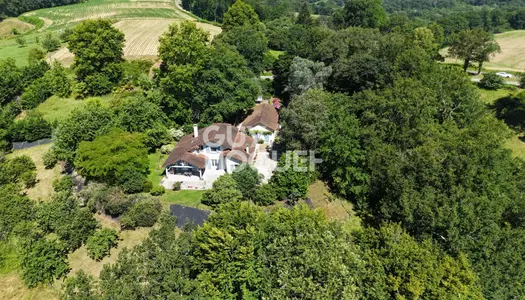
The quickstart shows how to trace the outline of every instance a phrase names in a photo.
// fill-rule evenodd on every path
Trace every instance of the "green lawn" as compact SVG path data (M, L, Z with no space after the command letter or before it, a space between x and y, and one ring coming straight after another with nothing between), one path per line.
M161 198L161 202L166 205L171 204L180 204L188 206L195 207L203 209L209 209L209 207L201 203L201 199L204 192L203 190L185 190L175 191L167 190L165 194Z
M480 93L480 98L484 103L488 105L493 104L496 100L509 95L517 93L524 90L513 91L506 89L501 89L493 91L489 90L479 89ZM513 156L518 157L525 160L525 143L523 137L519 134L516 133L513 137L506 141L505 146L512 151Z
M480 99L483 103L488 104L492 104L498 99L508 96L509 94L513 94L517 92L513 91L503 88L503 89L495 90L491 90L479 89L480 93Z
M3 275L11 273L17 270L19 265L18 257L16 252L16 248L13 241L9 240L0 241L0 251L1 255L0 266L0 275Z
M153 186L157 186L159 185L162 178L163 177L164 169L162 165L164 161L167 157L168 155L160 153L160 151L157 151L157 152L150 154L148 158L149 158L149 165L150 173L148 176L148 180L152 182Z
M28 63L28 56L30 49L35 48L41 47L35 43L34 35L29 35L29 39L27 36L26 39L27 43L25 47L21 47L16 43L15 39L0 40L0 59L13 58L18 66L26 66Z
M282 51L274 50L269 50L270 54L276 59L280 58L278 57L284 54L286 52Z
M182 190L178 191L166 190L165 194L160 197L161 201L166 207L170 204L174 203L200 208L209 209L209 207L201 203L202 195L204 191L200 190ZM160 182L164 175L164 168L161 166L168 155L161 153L158 151L149 155L149 161L150 173L148 176L148 180L152 182L153 186L156 186L160 184Z
M490 58L490 61L484 64L484 70L503 70L509 72L523 72L525 69L525 61L524 57L525 53L525 30L515 30L497 34L495 36L496 40L500 46L501 52L496 54ZM445 62L449 63L462 65L464 61L447 57ZM440 53L446 57L448 48L440 49Z
M41 113L45 119L51 122L56 120L58 121L62 120L66 118L70 115L73 110L79 108L83 106L89 101L101 101L102 104L106 105L110 103L113 96L109 95L98 97L93 97L82 100L71 98L61 98L56 96L52 96L44 102L39 105L35 110Z

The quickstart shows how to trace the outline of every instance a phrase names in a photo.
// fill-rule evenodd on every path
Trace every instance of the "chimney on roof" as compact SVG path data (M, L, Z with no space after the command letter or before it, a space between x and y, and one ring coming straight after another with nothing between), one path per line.
M197 138L198 136L198 124L193 124L193 134L194 138Z
M250 150L248 145L246 148L246 153L249 154L250 154Z

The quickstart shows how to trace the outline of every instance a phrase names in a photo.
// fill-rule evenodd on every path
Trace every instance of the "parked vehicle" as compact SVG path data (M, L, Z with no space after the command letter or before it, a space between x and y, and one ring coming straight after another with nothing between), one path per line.
M496 73L496 75L506 78L512 78L513 76L514 75L504 72L500 72Z

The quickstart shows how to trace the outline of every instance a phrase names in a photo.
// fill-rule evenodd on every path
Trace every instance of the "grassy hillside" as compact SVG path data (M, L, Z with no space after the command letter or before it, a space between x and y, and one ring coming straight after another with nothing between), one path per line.
M501 53L496 54L495 56L491 58L490 62L484 64L484 68L487 70L502 70L518 72L525 72L525 30L517 30L515 31L511 31L495 35L497 41L501 48ZM444 62L450 63L454 63L462 65L462 61L451 58L447 58ZM447 54L447 49L443 49L441 52L443 56Z
M25 65L30 48L40 47L36 42L38 38L42 40L46 31L58 34L86 19L107 18L115 20L115 27L119 28L126 36L126 43L124 51L126 58L153 58L157 56L158 38L165 31L171 23L184 20L194 20L194 18L177 7L174 0L90 0L83 3L43 9L26 13L23 16L38 17L44 21L44 27L38 30L33 30L23 36L28 44L24 47L20 47L13 36L9 34L14 23L18 28L26 27L30 30L32 25L16 20L9 19L0 23L0 33L6 30L6 38L0 41L0 58L12 58L16 60L18 65ZM60 49L49 55L49 60L58 60L67 66L73 63L73 55L64 46ZM197 22L198 27L205 29L213 36L221 32L219 27L208 24Z
M48 28L52 30L62 29L86 19L105 18L110 18L118 20L143 18L154 19L162 18L171 19L192 19L191 17L176 7L174 1L170 0L91 0L86 2L72 5L43 9L23 14L29 16L33 16L50 20L52 22Z
M15 18L10 18L0 22L0 38L9 38L13 37L13 30L15 30L20 33L23 33L28 31L34 28L35 27L34 25L23 22Z

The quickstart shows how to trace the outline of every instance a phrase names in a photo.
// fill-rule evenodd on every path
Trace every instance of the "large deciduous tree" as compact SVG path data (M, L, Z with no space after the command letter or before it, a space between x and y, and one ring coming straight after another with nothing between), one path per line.
M489 61L490 57L491 56L500 51L500 47L492 34L479 28L464 30L453 36L451 40L451 45L448 51L449 55L456 58L464 60L463 69L465 72L473 61L478 63L478 74L481 72L483 63Z
M96 138L92 141L80 142L75 160L75 164L80 173L88 178L93 179L115 185L121 185L129 192L136 192L142 190L145 178L149 171L148 166L147 151L143 144L142 140L143 136L137 133L128 133L118 129L114 129L107 134Z
M387 19L387 15L382 5L381 0L348 0L345 4L342 11L342 15L343 23L344 27L351 27L349 26L361 27L378 28L386 23Z
M363 229L353 233L340 223L327 221L321 210L311 210L304 206L293 209L277 208L263 210L248 203L233 202L220 206L204 225L192 231L177 235L173 218L163 217L159 228L152 231L146 241L130 251L124 250L115 264L106 265L101 273L99 289L91 292L93 284L85 284L83 289L91 294L100 293L108 297L124 296L128 298L163 296L167 298L176 297L203 298L281 299L296 298L321 299L382 299L412 297L431 298L437 296L446 299L458 297L479 298L479 289L476 279L463 257L455 258L444 254L427 240L418 242L395 225L388 225L383 229Z
M270 182L277 196L278 201L287 199L293 201L306 197L308 186L311 182L311 176L309 162L305 158L300 156L295 151L289 151L282 155L277 165L277 168L270 180Z
M248 65L255 74L258 74L262 72L264 68L264 58L265 54L268 50L268 40L265 34L263 25L259 24L254 25L236 26L216 37L216 41L224 42L234 47L247 61Z
M242 164L236 168L232 174L233 179L237 182L238 189L240 190L242 194L244 199L249 200L253 199L258 188L261 182L261 177L258 172L256 168L250 165L246 164Z
M21 194L21 187L14 184L0 185L0 240L5 240L10 236L14 228L21 222L31 219L33 215L33 209L34 203L26 196Z
M103 19L96 20L86 20L76 26L68 36L68 49L75 55L73 67L78 81L83 83L82 93L90 95L99 95L107 93L120 81L122 72L120 64L123 60L123 50L125 38L123 33L113 27L111 21Z
M315 151L318 147L319 140L328 120L332 98L330 93L315 89L311 89L303 94L293 98L287 107L282 109L280 113L280 120L282 127L280 134L281 141L287 150L310 150Z
M202 197L202 203L214 207L216 207L221 204L226 203L237 201L242 199L243 195L237 183L231 174L226 174L221 176L213 183L213 187L205 192Z
M23 248L21 255L21 261L22 277L26 285L31 288L44 283L51 284L57 279L66 275L69 270L69 266L67 260L67 252L65 249L64 244L57 240L42 238L38 240L28 242Z
M298 57L295 57L291 63L288 78L288 82L285 89L293 95L300 95L310 89L323 89L324 86L328 78L332 73L332 69L330 66L326 66L321 62L316 62Z
M234 4L230 6L224 16L222 24L225 30L229 30L235 27L241 27L247 25L256 25L260 22L259 18L254 10L251 5L247 4L241 0L237 0Z
M356 234L356 241L361 247L366 272L362 273L362 290L364 299L384 299L395 298L400 299L435 298L454 298L461 295L467 299L483 299L478 283L478 278L472 270L466 257L461 255L457 258L446 255L438 246L427 239L419 242L404 231L400 225L385 224L379 229L369 228Z
M158 52L163 61L158 78L158 83L164 93L164 98L161 105L166 113L179 124L189 124L193 122L233 122L248 109L253 105L259 90L253 79L253 74L247 66L247 61L233 49L229 45L219 42L212 46L207 45L208 34L202 30L196 28L195 24L191 22L183 22L180 26L176 24L171 26L169 31L161 38L161 45Z
M21 80L22 80L22 74L21 70L17 67L13 59L8 59L0 61L0 105L5 105L21 92L23 87Z
M112 126L112 112L106 108L102 106L100 102L90 102L84 107L73 111L71 115L67 119L60 123L56 131L55 144L55 150L59 158L72 163L79 143L83 141L91 141L100 135L107 133Z

